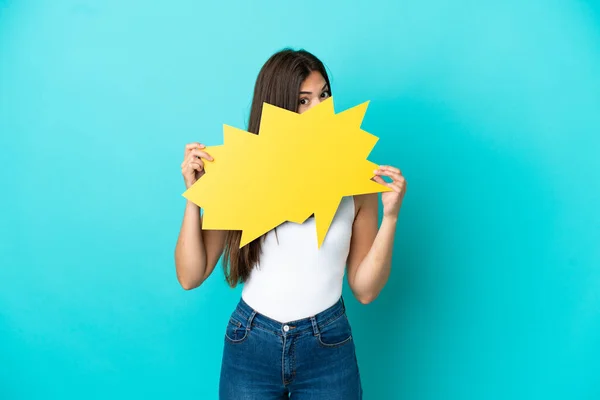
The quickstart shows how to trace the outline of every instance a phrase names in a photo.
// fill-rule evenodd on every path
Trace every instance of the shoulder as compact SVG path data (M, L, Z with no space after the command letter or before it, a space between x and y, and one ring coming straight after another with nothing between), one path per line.
M355 212L355 218L361 209L377 209L378 203L378 193L369 193L367 194L355 195L353 196Z

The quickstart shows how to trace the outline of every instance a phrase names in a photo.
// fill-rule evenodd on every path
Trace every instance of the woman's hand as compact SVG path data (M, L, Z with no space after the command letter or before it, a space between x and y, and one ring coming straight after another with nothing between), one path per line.
M187 190L199 179L204 175L204 163L203 159L210 161L214 160L208 153L202 150L206 147L202 144L196 142L192 143L186 144L184 154L184 160L181 165L182 173Z
M407 184L399 169L391 166L385 166L383 165L373 172L377 175L372 180L389 187L394 191L384 192L381 194L384 211L384 217L388 217L397 218L406 189ZM386 176L393 180L389 184L381 177Z

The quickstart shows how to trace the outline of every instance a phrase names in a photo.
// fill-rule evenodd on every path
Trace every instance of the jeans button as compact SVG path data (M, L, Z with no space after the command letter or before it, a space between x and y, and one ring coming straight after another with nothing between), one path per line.
M288 330L290 329L288 325L284 325L283 330L286 332L290 331Z

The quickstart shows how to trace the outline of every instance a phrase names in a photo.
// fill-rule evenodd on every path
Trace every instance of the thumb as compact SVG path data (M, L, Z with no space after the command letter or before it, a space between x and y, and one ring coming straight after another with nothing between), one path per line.
M386 181L385 183L385 180L379 176L374 176L372 179L376 182L387 186L388 185Z

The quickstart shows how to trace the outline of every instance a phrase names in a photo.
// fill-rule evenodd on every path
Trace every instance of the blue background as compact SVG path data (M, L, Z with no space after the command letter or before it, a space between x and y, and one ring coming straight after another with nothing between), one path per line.
M400 215L391 279L377 301L364 307L344 288L367 399L599 399L600 391L600 155L600 4L588 0L460 1L424 0L352 2L345 1L267 2L0 0L0 236L0 399L153 398L187 397L216 400L224 327L242 289L229 290L219 268L201 288L186 293L175 279L173 252L185 205L180 167L185 142L222 143L222 123L245 127L257 71L272 53L286 46L305 48L320 57L329 68L338 111L371 99L363 127L381 138L370 160L399 166L408 180L408 192Z

